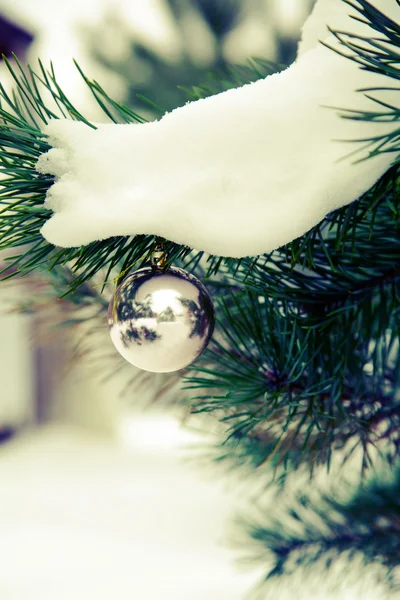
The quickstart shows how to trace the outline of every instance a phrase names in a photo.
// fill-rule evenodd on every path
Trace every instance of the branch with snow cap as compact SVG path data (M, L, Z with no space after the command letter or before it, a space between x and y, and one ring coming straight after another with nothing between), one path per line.
M393 154L383 153L360 163L346 154L362 145L347 142L382 135L395 129L397 124L344 119L331 106L368 111L376 109L376 104L358 89L388 87L388 77L362 69L360 65L322 45L319 40L339 49L339 42L326 27L371 38L375 34L369 25L351 17L357 12L342 0L318 0L303 29L303 36L295 63L284 71L243 87L188 104L164 116L160 121L136 125L100 125L95 131L82 123L65 120L53 120L46 129L52 149L41 157L37 165L38 172L56 175L56 181L48 191L46 205L55 212L41 230L44 237L56 246L71 247L85 245L95 240L135 234L154 234L183 245L221 256L241 257L269 252L303 234L334 209L352 202L365 192L387 171L393 160ZM394 0L375 0L376 7L398 22L400 18L400 8ZM379 91L381 101L396 103L398 91Z

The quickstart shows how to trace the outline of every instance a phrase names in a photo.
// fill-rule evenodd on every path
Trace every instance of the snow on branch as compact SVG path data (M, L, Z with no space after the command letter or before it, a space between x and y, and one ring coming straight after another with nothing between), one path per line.
M48 192L46 206L55 212L41 230L44 237L57 246L74 247L110 237L137 234L155 234L180 244L221 256L242 257L269 252L305 233L333 210L360 197L387 171L395 158L394 153L382 153L363 161L358 160L366 140L390 134L398 123L345 119L338 109L370 112L377 109L377 101L356 90L379 88L374 97L389 105L397 104L398 90L382 90L390 85L387 75L369 71L321 43L340 50L341 42L327 29L349 32L370 39L377 34L347 2L339 0L318 0L304 27L297 59L287 70L251 84L191 103L166 115L159 121L142 124L109 124L93 129L82 123L62 119L51 121L45 130L52 148L38 160L38 172L57 176ZM374 5L396 22L400 23L400 9L395 0L374 0Z

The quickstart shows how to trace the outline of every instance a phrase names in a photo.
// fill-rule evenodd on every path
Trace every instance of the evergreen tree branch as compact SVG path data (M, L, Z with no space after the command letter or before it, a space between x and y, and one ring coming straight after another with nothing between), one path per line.
M293 469L305 460L312 466L321 463L329 465L333 451L342 450L348 459L357 448L361 448L361 467L367 469L373 448L387 452L393 461L399 454L398 426L400 414L397 398L400 381L399 333L400 329L400 270L398 169L394 167L363 199L327 218L324 223L290 246L266 256L219 266L219 276L224 275L223 285L235 285L235 299L224 299L217 312L221 323L221 337L206 356L206 369L198 362L189 373L187 383L190 388L201 388L202 394L194 399L194 411L213 412L228 425L225 442L220 454L261 465L266 461L274 468L289 466ZM293 364L299 367L300 376L296 378ZM292 335L297 344L287 347Z
M319 492L311 498L311 494L297 493L294 501L279 499L280 509L274 513L276 517L267 516L264 510L258 518L253 516L242 520L253 540L253 549L249 559L269 565L266 575L261 587L267 582L284 576L290 576L298 569L311 571L317 568L319 573L324 569L328 573L334 563L344 556L343 564L343 576L345 578L347 569L351 569L353 560L357 555L365 565L374 564L382 567L384 581L388 589L399 591L400 586L394 570L399 566L400 546L400 478L398 468L386 477L381 477L356 490L349 499L341 498L337 492L333 498Z
M361 69L383 75L392 79L396 82L400 79L399 57L400 35L400 25L373 6L366 0L341 0L357 11L357 15L353 18L368 25L377 32L378 37L365 37L347 32L330 29L331 32L340 43L340 48L334 47L324 42L321 42L334 51L359 64ZM400 121L400 108L387 103L375 96L375 92L382 92L380 98L384 97L384 92L389 89L400 91L400 87L396 86L391 88L385 87L361 89L357 91L364 94L377 105L377 111L364 111L350 110L345 107L335 108L340 110L342 118L369 121L392 122ZM366 153L360 160L364 160L380 153L387 152L393 153L394 157L400 152L400 126L387 134L368 139L355 141L364 141L365 145L355 153Z
M191 403L193 412L214 412L226 426L226 443L230 446L240 443L256 452L258 463L268 459L272 467L295 466L306 460L313 469L315 464L329 464L334 451L343 450L345 459L349 458L357 447L362 448L361 465L364 471L371 463L370 454L374 448L388 453L393 460L399 453L398 425L400 412L396 401L400 368L398 337L400 326L398 302L400 288L397 284L395 297L389 289L383 305L383 292L377 299L370 297L346 310L337 310L320 326L315 326L315 317L296 315L291 304L257 293L236 293L232 299L225 298L218 303L217 313L220 317L220 337L213 343L204 360L193 365L186 378L186 385L192 392Z

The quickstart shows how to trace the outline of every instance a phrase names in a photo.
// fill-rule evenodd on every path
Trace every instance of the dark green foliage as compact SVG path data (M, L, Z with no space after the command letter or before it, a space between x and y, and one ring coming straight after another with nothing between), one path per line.
M334 50L351 60L357 62L361 68L376 73L384 75L393 79L394 87L378 88L371 88L359 90L376 103L377 107L376 111L365 112L365 111L350 110L345 107L340 107L343 118L383 122L400 121L400 107L389 104L375 97L375 92L387 90L400 90L396 84L400 77L399 58L398 50L400 46L400 25L382 13L366 0L342 0L355 10L355 19L368 24L378 33L377 37L364 37L341 31L331 31L340 42L342 50ZM365 142L364 150L368 151L365 157L363 150L358 150L357 154L362 153L361 160L383 152L390 152L396 154L400 153L400 127L387 134L370 139L361 140Z
M218 311L221 335L208 353L208 366L194 365L187 377L187 387L201 390L201 396L196 396L195 411L214 411L226 413L221 418L229 424L229 443L251 438L252 451L257 446L257 460L270 457L273 465L295 466L304 461L330 464L332 450L346 448L346 458L358 448L362 448L362 468L369 466L371 448L376 445L385 448L393 459L398 455L400 411L397 402L400 379L399 333L400 329L400 238L398 225L400 208L397 190L398 167L394 167L362 200L331 215L318 227L285 248L258 259L243 259L240 263L220 265L219 271L237 290L233 296L221 299Z
M180 88L190 100L194 101L199 99L208 97L257 80L280 71L285 67L264 59L257 58L249 60L246 65L227 65L222 69L214 73L209 73L206 79L203 83L187 88L181 85Z
M228 425L227 440L220 456L248 457L251 464L262 464L267 458L275 468L281 465L295 467L305 460L313 467L320 462L329 466L333 450L345 449L344 458L361 448L361 468L369 466L371 449L375 446L388 453L391 461L398 457L400 413L398 398L400 383L400 229L399 169L396 164L362 199L333 213L302 237L267 256L231 261L211 261L210 275L213 282L213 265L223 279L220 289L224 294L229 283L236 288L235 295L221 300L218 312L221 336L208 353L206 366L196 364L187 376L187 387L202 391L196 396L195 411L216 411ZM379 13L375 26L393 41L400 28ZM375 19L377 11L366 2L359 2L363 18ZM351 36L353 56L358 57L358 47ZM386 55L392 51L393 63L395 50L385 45ZM341 32L337 34L341 41L350 39ZM376 118L365 114L356 118ZM398 120L398 113L390 118Z
M372 481L354 491L349 498L349 492L343 493L346 487L340 492L332 490L330 495L313 490L313 494L299 491L295 497L285 498L282 493L275 498L279 507L270 517L265 510L259 509L256 516L246 517L242 522L254 541L248 559L270 565L260 589L268 590L268 582L283 575L290 577L297 569L306 570L318 565L319 573L332 568L333 563L343 556L342 565L343 577L354 568L352 561L358 555L364 564L375 564L382 567L380 576L389 589L400 591L400 583L394 572L399 562L400 548L400 472L396 470ZM338 588L341 582L337 581Z

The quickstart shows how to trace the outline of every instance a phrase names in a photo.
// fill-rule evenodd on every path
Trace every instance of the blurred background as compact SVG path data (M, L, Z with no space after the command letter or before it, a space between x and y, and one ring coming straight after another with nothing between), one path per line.
M0 594L2 599L88 598L189 598L241 599L255 577L243 574L233 564L225 533L231 509L238 506L238 498L192 458L198 447L213 441L202 433L203 423L185 425L185 412L176 401L180 394L179 376L148 376L123 363L111 345L106 328L62 327L63 303L42 294L42 283L33 277L24 281L0 284L0 489ZM245 65L250 58L259 58L285 65L294 61L301 26L312 7L313 0L72 0L62 3L45 0L0 0L0 50L10 60L15 52L22 64L36 65L39 57L46 66L52 61L61 87L89 120L102 118L72 62L74 57L88 76L99 81L112 98L125 102L147 118L156 118L188 100L182 90L214 80L232 64ZM4 63L0 61L0 81L9 90L13 81Z

